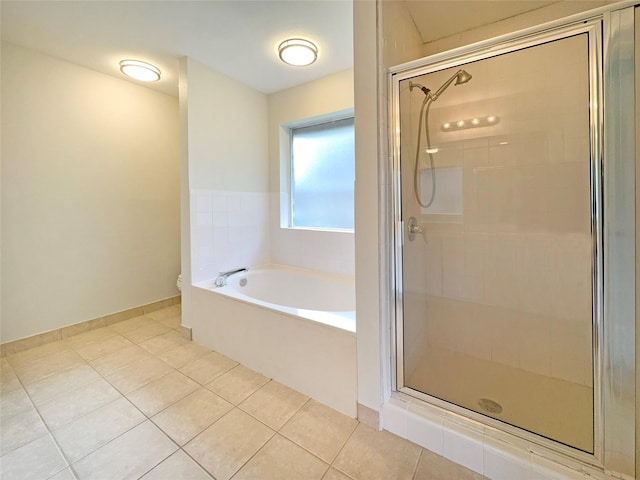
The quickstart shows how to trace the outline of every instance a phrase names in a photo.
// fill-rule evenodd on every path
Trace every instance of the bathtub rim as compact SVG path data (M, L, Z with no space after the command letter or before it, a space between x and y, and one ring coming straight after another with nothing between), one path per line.
M356 309L347 311L327 311L303 309L271 303L245 295L228 285L221 287L215 286L215 279L210 279L193 284L194 287L209 291L237 302L293 317L305 319L326 327L340 330L353 335L356 335ZM351 279L355 280L353 276L332 273L277 264L267 264L248 268L249 274L253 271L270 270L290 270L297 271L310 276L334 276L343 280Z

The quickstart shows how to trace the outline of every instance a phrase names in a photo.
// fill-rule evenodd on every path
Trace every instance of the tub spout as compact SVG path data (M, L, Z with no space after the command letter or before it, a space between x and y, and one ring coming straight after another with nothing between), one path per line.
M217 277L215 281L215 285L218 287L222 287L226 285L228 277L237 273L249 271L248 270L247 268L240 268L238 269L232 270L224 272L220 272L219 276Z

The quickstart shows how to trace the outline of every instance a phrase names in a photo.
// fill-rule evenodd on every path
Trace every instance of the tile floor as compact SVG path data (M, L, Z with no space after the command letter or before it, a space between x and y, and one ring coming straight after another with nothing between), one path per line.
M224 356L180 337L180 306L175 306L2 358L0 401L0 477L4 480L134 479L155 480L229 480L305 480L309 479L340 480L412 479L417 480L475 480L485 478L389 433L377 431L335 411Z

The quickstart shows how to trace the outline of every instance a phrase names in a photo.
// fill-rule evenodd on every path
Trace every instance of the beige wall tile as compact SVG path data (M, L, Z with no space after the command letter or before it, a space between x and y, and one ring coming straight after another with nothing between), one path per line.
M153 417L153 422L157 425L175 441L182 446L233 408L231 404L204 388L200 388Z
M103 318L106 326L113 325L127 320L141 316L144 314L143 307L137 307L119 312L104 316Z
M186 445L184 449L218 480L228 480L273 436L275 432L240 410L234 409Z

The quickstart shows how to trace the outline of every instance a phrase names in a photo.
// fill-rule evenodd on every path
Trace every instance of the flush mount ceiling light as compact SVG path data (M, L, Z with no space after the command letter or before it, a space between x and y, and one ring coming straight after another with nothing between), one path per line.
M318 54L318 49L312 42L302 39L289 39L282 42L278 47L279 56L282 61L290 65L297 66L306 66L315 62Z
M126 75L137 80L148 82L156 81L160 79L161 73L158 68L148 63L136 60L123 60L119 63L121 72Z

